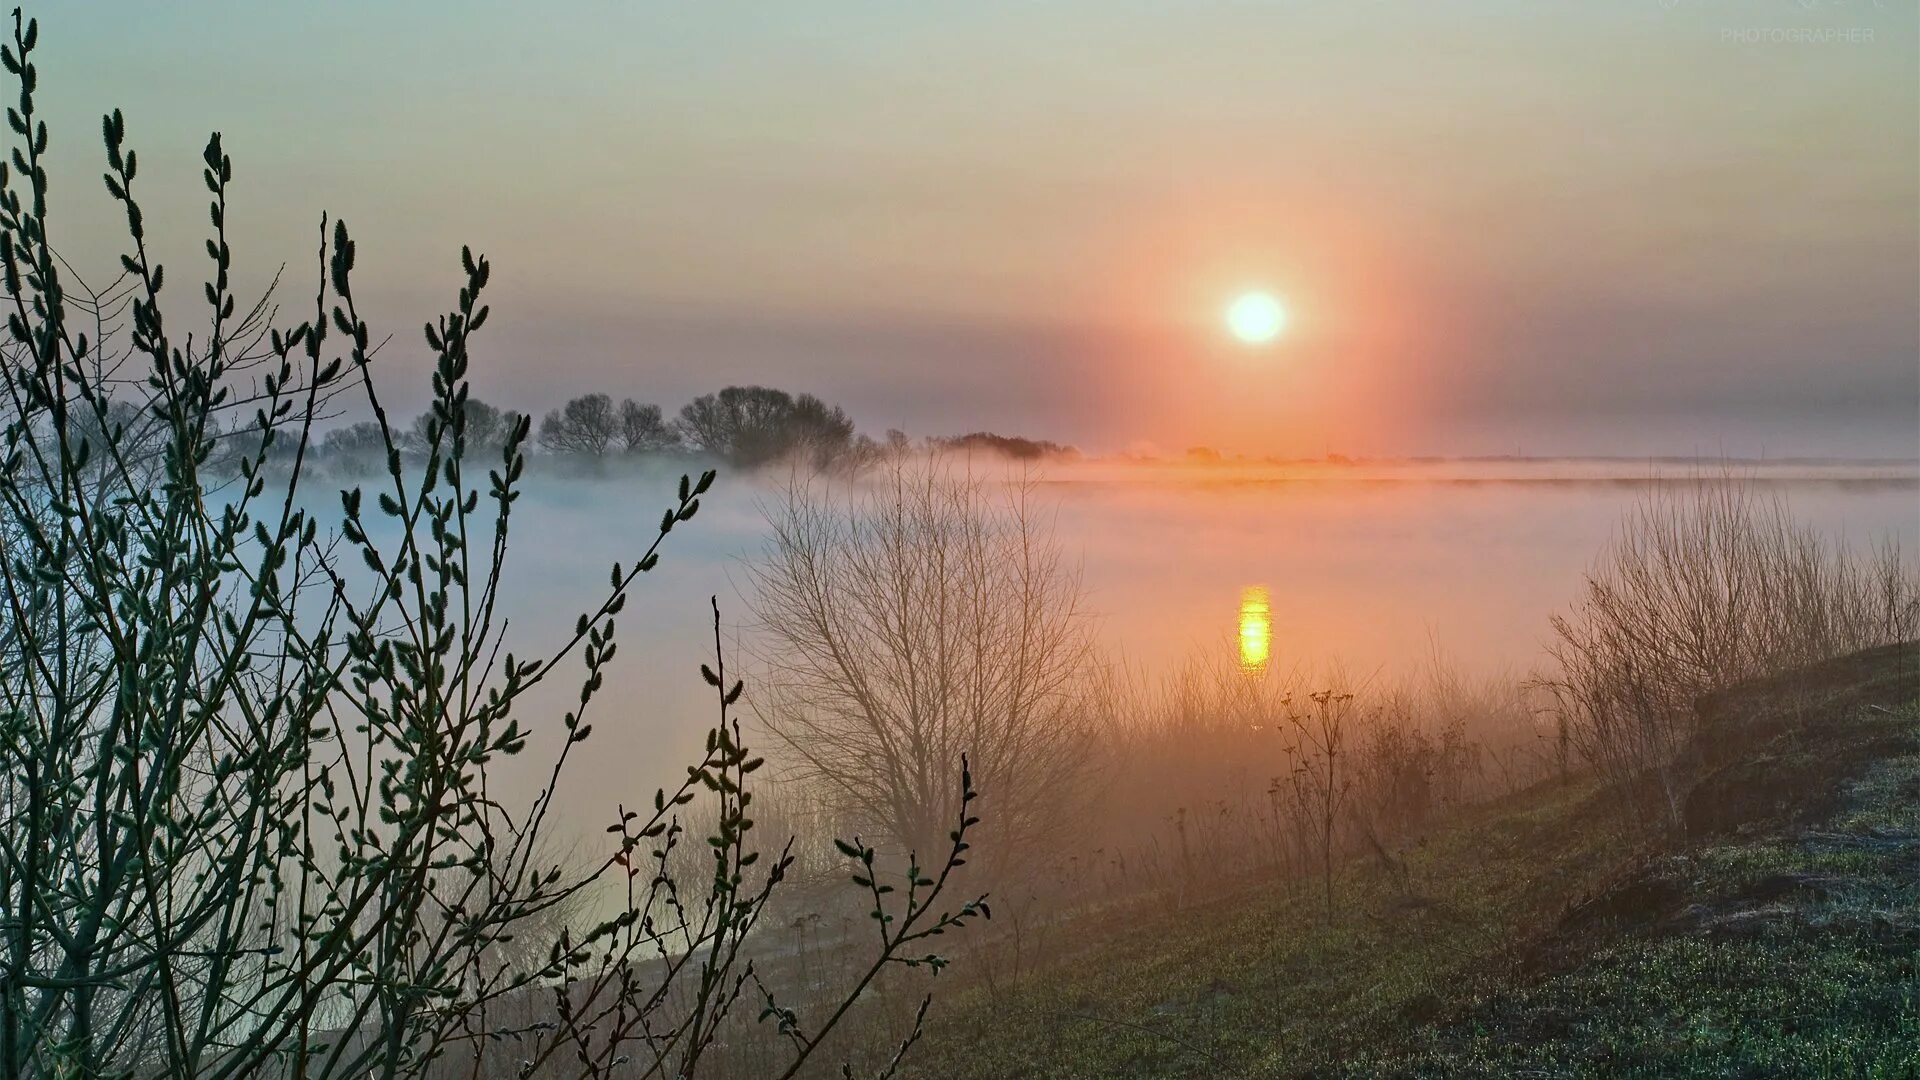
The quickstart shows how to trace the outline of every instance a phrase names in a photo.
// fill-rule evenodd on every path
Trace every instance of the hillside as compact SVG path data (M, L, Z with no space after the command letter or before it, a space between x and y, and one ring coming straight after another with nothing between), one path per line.
M1686 770L1685 835L1663 835L1633 821L1620 795L1587 782L1548 786L1486 807L1419 843L1349 866L1337 882L1342 916L1327 926L1312 891L1274 883L1113 926L1090 916L1054 928L1042 946L1054 960L1016 985L974 986L945 998L914 1060L916 1077L1018 1077L1387 1075L1920 1076L1920 647L1905 645L1863 653L1718 695L1700 703L1700 735Z

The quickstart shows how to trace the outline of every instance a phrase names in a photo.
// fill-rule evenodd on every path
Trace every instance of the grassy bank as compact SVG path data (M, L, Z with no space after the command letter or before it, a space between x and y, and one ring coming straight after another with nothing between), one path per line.
M1584 783L1545 786L1479 810L1427 840L1350 864L1338 878L1339 916L1329 926L1312 889L1259 884L1192 906L1125 918L1089 914L1046 930L1046 964L1016 983L974 984L943 999L913 1075L947 1077L1406 1075L1920 1075L1920 808L1920 652L1896 646L1743 688L1702 703L1702 737L1685 761L1687 835L1652 832L1619 793Z

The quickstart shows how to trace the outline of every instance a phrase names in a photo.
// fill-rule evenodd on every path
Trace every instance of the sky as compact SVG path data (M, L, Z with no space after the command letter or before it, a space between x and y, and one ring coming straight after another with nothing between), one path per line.
M841 402L865 431L949 434L986 429L1070 442L1097 453L1210 446L1251 455L1543 454L1920 456L1920 37L1914 0L1459 0L1452 2L1139 3L1110 0L951 4L423 3L98 3L41 6L40 104L53 129L54 239L78 266L110 275L125 232L100 183L99 114L123 108L154 240L186 284L204 274L200 148L217 128L235 164L229 230L243 285L262 286L281 265L290 313L310 303L320 212L346 218L358 242L358 288L371 321L396 335L382 357L389 400L418 408L428 392L420 325L453 302L463 242L493 260L492 315L473 362L477 394L534 413L591 390L666 406L733 382L775 385ZM1248 288L1283 298L1288 332L1259 349L1232 340L1220 313Z

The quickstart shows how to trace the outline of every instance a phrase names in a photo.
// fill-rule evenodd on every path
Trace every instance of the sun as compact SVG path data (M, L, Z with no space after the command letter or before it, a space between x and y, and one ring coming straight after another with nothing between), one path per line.
M1279 300L1268 292L1250 291L1237 296L1227 308L1225 315L1228 330L1241 342L1252 345L1262 344L1273 340L1284 330L1287 320L1287 312Z

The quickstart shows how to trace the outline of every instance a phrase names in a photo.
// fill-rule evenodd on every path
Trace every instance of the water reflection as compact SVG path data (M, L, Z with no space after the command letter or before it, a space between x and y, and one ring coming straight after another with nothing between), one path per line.
M1254 675L1264 674L1270 661L1272 638L1272 623L1269 591L1265 585L1245 586L1242 591L1239 616L1239 646L1241 667L1244 672Z
M1520 466L1424 466L1426 479L1237 483L1222 469L1217 483L1170 482L1143 468L1140 483L1117 466L1106 480L1079 482L1078 473L1039 490L1043 506L1057 499L1059 541L1081 563L1103 648L1150 679L1174 672L1200 649L1259 678L1280 671L1343 671L1387 681L1417 674L1435 653L1467 674L1527 676L1542 663L1550 616L1578 599L1584 571L1650 486L1616 480L1645 464L1563 462L1528 466L1544 480L1514 480ZM684 777L682 761L700 760L712 711L711 689L692 673L714 653L709 596L719 596L731 659L754 616L735 561L762 550L766 528L755 503L784 480L725 474L687 530L674 529L658 572L647 574L633 600L647 617L622 624L623 646L602 692L623 720L595 730L596 748L568 781L578 812L597 814L616 801ZM675 467L598 479L534 476L527 489L502 603L514 616L509 643L523 653L551 647L571 635L577 614L602 602L608 565L635 559L634 539L651 531L679 476ZM1827 467L1823 478L1788 481L1815 468L1793 464L1760 474L1800 521L1861 547L1889 537L1910 552L1920 549L1920 480L1910 464L1900 480L1852 481L1869 466ZM549 680L523 705L530 720L545 724L577 705L577 690ZM316 486L313 507L325 523L338 517L338 495Z

